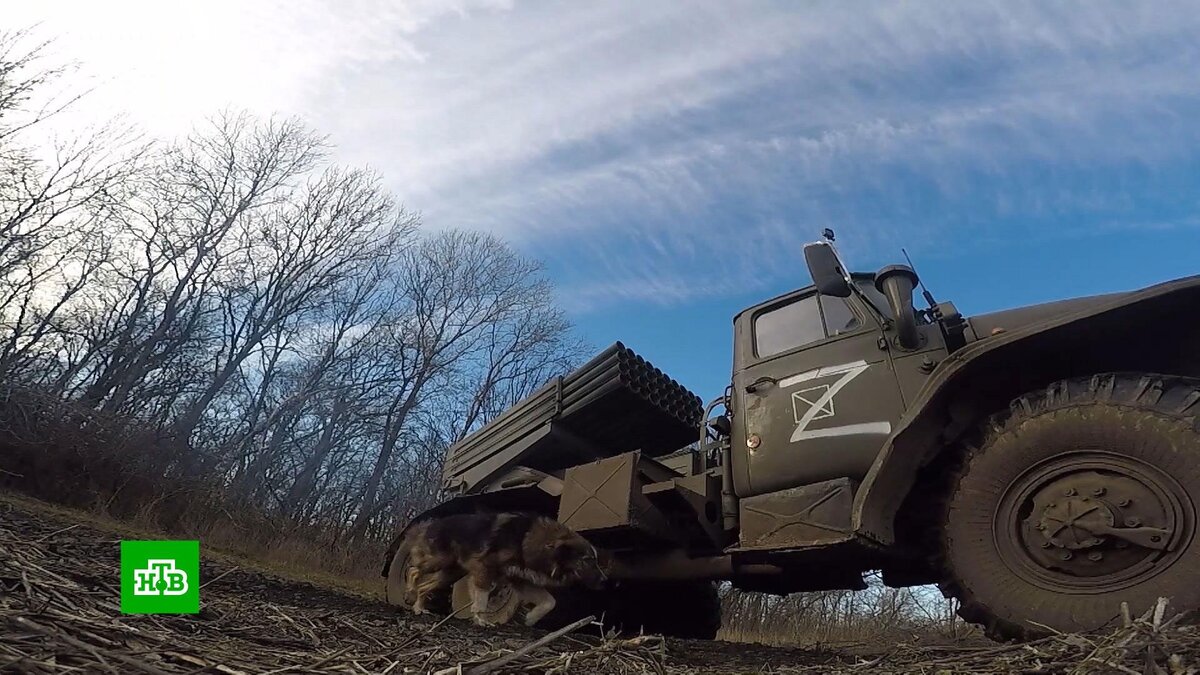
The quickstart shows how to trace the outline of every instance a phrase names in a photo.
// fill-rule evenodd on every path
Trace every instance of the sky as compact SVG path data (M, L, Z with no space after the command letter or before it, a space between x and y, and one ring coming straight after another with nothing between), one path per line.
M53 54L80 63L75 79L92 91L72 113L80 126L120 114L155 137L177 137L223 107L300 117L335 143L338 161L378 169L390 189L431 228L477 228L500 234L524 254L542 260L580 334L598 349L619 339L707 399L718 396L730 378L731 318L739 309L809 283L801 249L827 226L837 231L839 248L852 267L866 272L901 260L905 246L932 292L970 314L1074 296L1136 288L1200 271L1200 14L1190 2L994 2L608 1L598 3L513 0L254 0L56 2L5 2L0 30L34 25L37 36L54 39Z

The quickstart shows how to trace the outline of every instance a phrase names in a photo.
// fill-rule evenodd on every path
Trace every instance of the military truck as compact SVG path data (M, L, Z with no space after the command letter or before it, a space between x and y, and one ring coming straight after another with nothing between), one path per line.
M746 590L780 594L828 589L865 589L864 574L878 570L883 583L895 587L934 584L958 602L960 615L999 639L1026 639L1046 632L1094 629L1118 619L1123 602L1139 613L1164 595L1181 611L1200 609L1200 543L1196 539L1200 489L1200 275L1138 290L1066 300L969 317L922 290L927 308L913 306L919 280L911 266L891 265L873 274L847 272L828 231L803 251L814 284L756 304L733 317L733 369L731 386L707 405L619 342L570 375L561 376L449 449L444 466L446 501L420 518L476 510L513 510L549 514L587 537L612 558L612 588L562 604L648 630L711 639L720 625L715 582ZM512 592L492 595L496 615L509 616ZM461 582L449 599L455 609L468 603Z

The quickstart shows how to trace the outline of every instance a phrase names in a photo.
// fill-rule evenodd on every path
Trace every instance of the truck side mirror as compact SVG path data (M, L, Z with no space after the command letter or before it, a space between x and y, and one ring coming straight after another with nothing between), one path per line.
M918 276L910 267L903 265L892 265L883 268L876 274L874 283L877 289L887 298L891 312L897 324L897 338L900 346L904 349L916 349L920 343L916 314L913 304L913 291L918 282Z
M851 296L851 290L841 263L832 245L826 242L815 242L805 245L804 254L810 274L819 293L824 295L843 298Z

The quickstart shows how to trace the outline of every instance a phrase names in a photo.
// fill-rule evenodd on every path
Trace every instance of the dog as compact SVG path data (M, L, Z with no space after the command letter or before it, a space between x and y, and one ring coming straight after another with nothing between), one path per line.
M386 579L385 598L388 603L411 611L416 592L409 592L410 581L416 582L417 570L407 564L408 554L417 538L424 535L424 529L415 522L394 538L387 551L382 576ZM505 578L493 589L490 598L494 598L497 592L506 589L517 595L517 603L507 603L501 612L488 611L488 615L494 623L501 624L509 622L521 607L542 609L532 613L532 620L528 614L525 621L531 625L547 613L546 603L557 603L547 590L522 582ZM446 614L452 611L451 594L441 592L449 589L436 588L426 598L427 603L433 602L435 612ZM457 570L453 575L454 583L461 579L463 572Z
M473 619L479 625L495 625L484 616L491 593L502 584L510 584L524 603L534 604L525 617L526 625L534 625L556 606L555 598L547 589L581 585L593 588L601 588L607 578L597 548L582 537L552 518L512 513L453 514L412 524L393 544L393 553L385 564L384 575L389 578L388 590L389 602L393 593L403 594L403 603L418 614L428 612L427 603L438 591L448 588L465 576L468 580ZM392 561L404 560L404 569L391 569Z

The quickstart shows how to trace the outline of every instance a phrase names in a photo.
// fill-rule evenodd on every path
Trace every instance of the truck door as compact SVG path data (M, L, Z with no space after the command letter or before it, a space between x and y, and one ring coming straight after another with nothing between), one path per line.
M881 331L857 297L845 299L818 295L815 290L798 292L743 313L735 321L735 351L733 440L735 489L740 497L750 496L840 477L862 479L903 411L903 402L888 351L879 347Z

